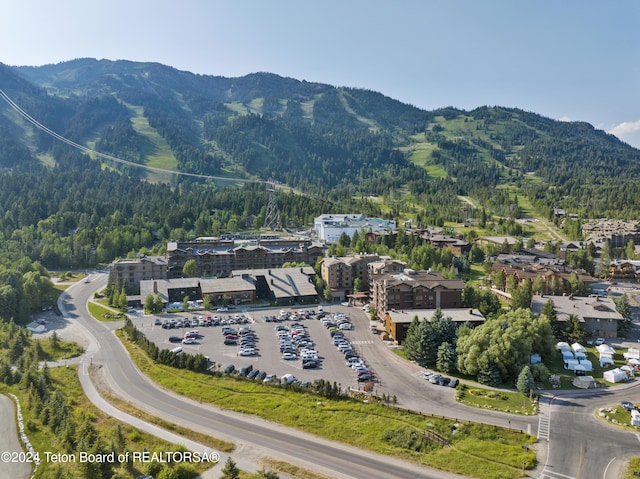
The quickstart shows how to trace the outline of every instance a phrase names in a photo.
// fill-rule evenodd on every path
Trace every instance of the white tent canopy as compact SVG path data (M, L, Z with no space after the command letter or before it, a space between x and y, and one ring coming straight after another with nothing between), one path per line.
M586 349L580 344L576 342L571 345L571 349L575 352L579 352L586 353Z
M617 368L604 372L603 377L605 381L613 383L624 381L628 379L627 373L618 368Z
M605 356L601 356L599 360L600 367L603 367L607 364L613 365L614 363L613 358L611 357Z
M558 342L556 345L556 349L560 350L561 351L567 350L571 350L571 348L568 343L564 342Z
M601 357L604 356L608 356L612 357L615 353L615 351L610 345L606 344L604 344L596 346L596 349L599 353Z
M596 386L596 382L592 376L577 376L572 380L572 384L577 387L585 389L590 388L595 388Z

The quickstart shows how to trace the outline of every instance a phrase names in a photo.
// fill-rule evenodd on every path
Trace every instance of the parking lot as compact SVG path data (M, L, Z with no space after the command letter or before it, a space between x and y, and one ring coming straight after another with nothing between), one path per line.
M323 379L338 383L343 387L359 387L371 376L375 377L374 372L367 370L366 364L358 362L358 345L349 343L357 328L368 330L369 322L364 314L356 308L342 308L342 312L319 311L314 307L255 310L246 311L237 309L229 312L167 314L159 316L130 315L134 324L161 348L171 349L182 348L182 352L208 356L221 371L231 363L237 371L250 365L255 369L274 375L278 379L289 373L302 382ZM352 356L351 362L353 367L347 365L347 356ZM191 340L183 342L184 336L192 336ZM187 333L198 330L196 335ZM223 331L227 332L226 340Z

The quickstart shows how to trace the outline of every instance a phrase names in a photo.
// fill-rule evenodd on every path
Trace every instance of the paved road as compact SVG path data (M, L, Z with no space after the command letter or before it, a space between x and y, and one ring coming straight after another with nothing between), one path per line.
M617 478L626 460L640 450L640 436L621 431L595 418L592 414L599 406L617 404L622 398L640 403L640 388L635 387L624 390L589 391L580 396L544 396L541 417L529 418L479 410L456 404L453 390L427 384L417 378L418 369L412 370L377 339L372 339L366 318L361 326L351 333L351 338L383 381L378 387L388 392L397 391L401 405L429 413L514 427L540 435L539 451L540 467L529 476L541 479ZM61 298L68 317L83 324L95 337L101 349L92 351L93 362L104 366L107 378L119 395L146 411L192 429L234 441L248 455L276 457L337 478L431 478L458 477L416 466L328 441L264 421L203 405L161 389L139 373L112 331L115 325L95 322L84 308L89 294L106 281L106 277L101 277L89 285L80 284L73 287Z
M12 399L8 396L0 395L0 452L11 452L20 453L25 452L19 439L16 423L16 416L15 405ZM31 473L31 467L29 463L25 462L6 462L3 460L0 469L0 479L25 479L29 477Z
M595 414L599 408L618 404L623 399L640 403L640 387L636 385L603 392L594 390L565 393L547 397L541 402L542 418L549 418L549 427L541 431L541 435L549 434L547 460L541 469L540 479L563 479L592 478L615 479L620 477L627 461L632 457L640 455L640 437L637 433L621 430L597 418Z
M373 479L404 478L446 479L458 476L419 467L393 458L372 453L329 441L255 418L220 410L176 395L157 386L139 372L112 331L113 324L95 322L90 316L85 306L91 293L106 283L106 274L93 279L90 285L80 283L71 287L60 298L61 311L72 321L78 321L94 336L99 348L90 359L94 365L102 365L105 374L121 396L145 411L194 430L205 432L213 436L232 440L241 445L240 450L253 454L279 458L336 478L369 478Z
M480 422L518 429L528 433L536 433L538 418L507 414L491 411L483 411L458 403L455 399L456 389L434 385L419 377L426 370L422 367L408 363L393 353L379 337L370 332L368 316L358 308L337 306L331 306L331 311L339 310L351 316L357 326L350 333L350 338L356 349L381 380L376 389L379 394L383 393L397 396L399 406L409 409L439 416L445 416L460 420Z

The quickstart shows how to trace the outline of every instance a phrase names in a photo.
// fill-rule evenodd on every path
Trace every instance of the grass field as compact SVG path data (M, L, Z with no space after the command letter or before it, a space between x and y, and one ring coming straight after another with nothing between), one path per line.
M472 423L461 424L456 428L453 420L423 415L378 404L367 404L354 400L320 398L316 395L227 377L215 377L155 364L136 345L123 341L131 356L141 370L158 384L198 401L210 403L223 408L254 415L333 440L426 465L472 477L485 478L520 478L523 456L522 445L533 441L532 436L502 428ZM451 442L451 447L443 448L423 438L429 431L438 434ZM535 454L530 451L524 457L528 469L534 466Z
M152 452L185 450L180 447L157 438L111 417L97 409L84 394L78 378L78 373L75 367L50 369L49 372L53 386L64 399L78 425L88 421L97 433L98 437L103 438L107 445L119 428L129 451L141 451L146 450ZM61 443L66 431L57 433L41 421L42 415L28 404L28 392L20 389L19 385L8 386L1 384L0 392L16 394L20 401L26 431L33 448L44 458L44 451L55 453L73 454L77 457L80 452L92 452L80 444L73 450L64 449ZM133 479L141 475L150 473L157 477L192 477L214 465L210 463L165 465L154 462L146 463L132 462L130 468L123 464L113 468L121 479ZM35 478L72 477L99 477L97 476L87 476L84 464L80 462L53 463L42 459ZM165 474L188 470L192 471L191 475L171 476ZM171 471L163 471L166 467Z
M146 422L157 425L164 429L168 430L181 436L200 443L218 451L230 453L235 449L235 445L231 442L209 436L180 426L144 412L127 402L122 400L105 390L101 390L100 395L117 408L122 411L139 418ZM89 374L95 376L95 369L93 366ZM94 381L97 388L101 385L100 381Z
M146 138L147 142L144 146L143 151L143 155L147 160L145 164L148 166L171 170L177 170L177 160L173 154L170 147L164 138L153 128L149 125L148 120L144 115L142 107L128 105L130 109L136 113L136 116L132 118L132 125L135 130Z

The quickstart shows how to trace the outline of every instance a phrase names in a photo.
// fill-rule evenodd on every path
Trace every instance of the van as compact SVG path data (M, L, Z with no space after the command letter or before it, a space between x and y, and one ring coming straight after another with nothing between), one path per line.
M183 350L182 347L178 347L171 349L170 352L176 354L176 355L181 354Z

